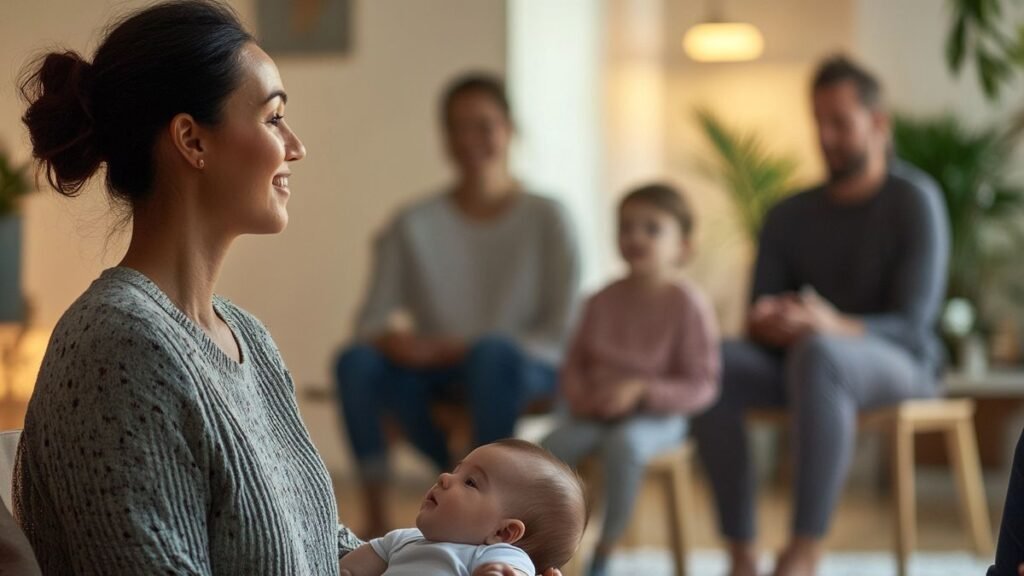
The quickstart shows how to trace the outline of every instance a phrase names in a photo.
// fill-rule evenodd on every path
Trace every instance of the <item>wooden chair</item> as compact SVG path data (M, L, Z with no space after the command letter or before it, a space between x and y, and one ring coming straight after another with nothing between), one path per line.
M968 399L924 399L905 401L893 406L862 412L859 418L859 427L879 429L888 434L891 453L896 524L894 546L900 576L908 575L908 561L916 545L916 515L914 441L916 434L938 432L945 434L948 455L957 485L962 517L976 553L982 556L992 555L993 541L973 423L974 403ZM758 410L748 413L751 420L785 425L789 417L787 412L780 410Z
M652 481L662 496L667 515L671 551L677 576L687 576L687 560L693 535L691 520L693 513L693 485L692 460L695 449L692 441L686 441L677 448L660 455L648 464L645 484ZM581 544L581 549L564 570L566 576L582 575L585 568L584 564L590 556L588 549L586 554ZM584 462L579 469L591 494L595 493L597 471L596 462L591 459ZM590 533L598 528L592 522L588 528L588 534L584 538L584 543L588 542Z

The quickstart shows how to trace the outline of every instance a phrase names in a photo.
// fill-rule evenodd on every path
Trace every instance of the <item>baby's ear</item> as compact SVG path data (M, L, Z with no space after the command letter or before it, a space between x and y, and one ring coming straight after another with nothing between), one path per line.
M521 521L517 519L508 519L503 520L497 531L488 537L485 543L491 545L501 543L514 544L523 538L525 534L525 524Z

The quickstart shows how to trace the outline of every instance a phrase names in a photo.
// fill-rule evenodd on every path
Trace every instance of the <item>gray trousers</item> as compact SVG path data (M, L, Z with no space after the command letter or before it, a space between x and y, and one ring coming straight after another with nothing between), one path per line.
M687 425L686 419L680 415L659 416L637 415L615 422L605 422L571 419L562 424L543 441L542 445L569 465L575 468L584 457L595 453L599 455L604 474L605 519L602 531L601 544L612 545L619 539L628 525L639 488L644 476L647 463L656 456L679 445L685 436Z
M771 351L746 341L728 341L723 344L723 378L720 402L693 421L693 430L716 499L721 531L730 540L747 543L755 538L756 485L746 432L745 414L748 409L785 407L790 414L793 461L795 467L793 492L795 504L792 528L794 535L819 538L827 534L832 514L843 485L854 448L858 411L937 394L936 377L904 350L876 337L849 337L812 335L783 353Z

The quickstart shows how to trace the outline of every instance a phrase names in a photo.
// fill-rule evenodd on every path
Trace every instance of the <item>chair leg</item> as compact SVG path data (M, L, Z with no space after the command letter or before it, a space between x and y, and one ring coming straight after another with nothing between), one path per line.
M984 491L974 429L971 420L962 420L946 432L947 447L950 461L953 469L959 494L962 516L968 528L976 553L982 556L990 556L993 549L993 542L986 497Z
M595 498L590 518L576 553L561 570L565 576L585 576L587 568L595 549L595 544L600 528L599 520L602 513L601 508L604 504ZM590 494L601 494L603 480L594 460L588 458L583 461L577 470Z
M905 423L897 422L892 430L892 462L896 528L896 557L899 576L907 576L909 559L916 544L916 514L914 466L914 439L913 428Z
M663 475L662 480L667 498L670 544L675 565L675 576L687 576L687 560L689 549L689 538L691 537L690 516L693 513L689 454L684 454L679 462L674 462L670 472Z

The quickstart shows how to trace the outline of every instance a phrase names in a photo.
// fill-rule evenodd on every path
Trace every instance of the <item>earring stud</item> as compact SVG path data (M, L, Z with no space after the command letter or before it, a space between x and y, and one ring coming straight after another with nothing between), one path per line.
M204 159L200 159L198 162L198 168L201 169L205 168L205 161Z

